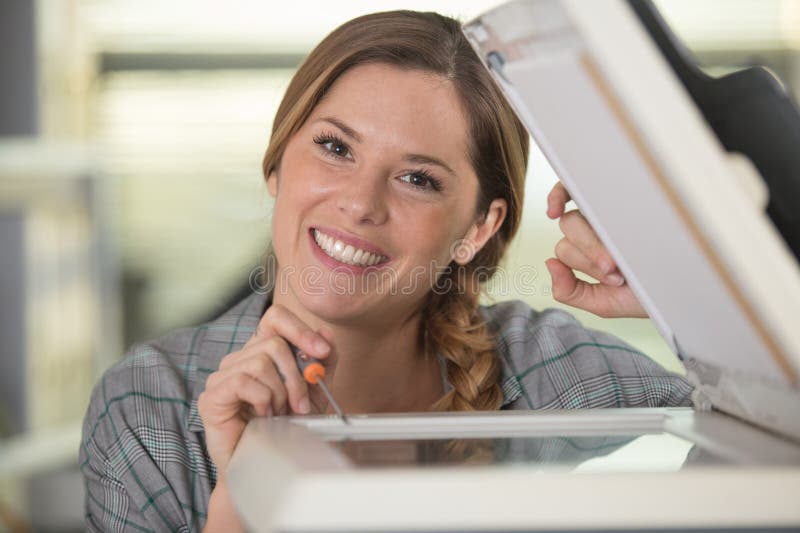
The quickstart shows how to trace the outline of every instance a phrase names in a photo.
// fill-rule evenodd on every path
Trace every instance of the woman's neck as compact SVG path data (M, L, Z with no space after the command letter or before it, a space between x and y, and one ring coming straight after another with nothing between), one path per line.
M383 412L402 412L426 410L443 393L440 364L435 358L426 358L418 345L420 321L418 316L396 328L387 328L378 335L362 330L350 330L333 327L336 341L336 347L339 358L332 385L333 392L340 403L354 413Z

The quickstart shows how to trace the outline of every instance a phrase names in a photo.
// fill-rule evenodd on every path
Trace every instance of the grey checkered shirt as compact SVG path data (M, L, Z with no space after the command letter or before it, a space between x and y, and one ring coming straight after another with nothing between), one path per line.
M212 322L178 330L159 339L133 346L120 362L108 370L94 389L84 423L79 462L86 482L86 524L89 531L197 531L206 523L208 499L216 481L216 471L206 451L202 423L197 411L197 397L225 354L239 350L251 336L270 299L270 294L252 294ZM497 336L497 349L503 363L501 382L504 396L503 409L539 409L665 406L688 405L692 386L680 376L669 373L641 353L611 335L583 328L570 314L560 310L535 311L522 301L507 301L480 309Z

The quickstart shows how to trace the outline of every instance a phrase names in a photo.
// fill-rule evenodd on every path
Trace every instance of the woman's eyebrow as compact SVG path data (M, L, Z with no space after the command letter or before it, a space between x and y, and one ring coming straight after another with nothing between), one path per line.
M327 116L329 117L323 117L318 120L319 121L327 122L335 126L348 136L355 140L356 142L361 143L362 139L361 135L352 128L339 119L338 118Z
M422 154L407 154L405 157L406 161L413 163L420 164L427 164L439 166L451 174L455 175L455 171L449 166L441 160L434 157Z

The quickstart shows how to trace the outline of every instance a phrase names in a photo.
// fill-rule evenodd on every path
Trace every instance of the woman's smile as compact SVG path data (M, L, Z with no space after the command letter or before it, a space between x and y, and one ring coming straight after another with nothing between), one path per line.
M380 249L367 241L330 228L322 228L316 227L309 230L312 248L316 256L328 267L351 272L355 274L360 274L367 271L371 266L373 270L386 265L390 262L390 258Z

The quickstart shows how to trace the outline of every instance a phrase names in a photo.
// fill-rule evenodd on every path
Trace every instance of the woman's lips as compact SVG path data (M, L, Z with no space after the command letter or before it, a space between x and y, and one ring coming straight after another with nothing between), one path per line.
M380 265L388 262L389 258L382 250L367 241L330 228L313 227L309 230L316 244L326 255L339 262L353 266L366 267Z
M348 271L354 274L361 274L369 269L374 270L382 267L389 262L389 258L378 249L365 241L352 238L334 238L334 234L341 237L341 233L335 232L327 233L324 229L316 228L311 228L308 233L313 253L322 263L332 269ZM335 245L337 250L332 250ZM349 262L344 262L349 258Z

